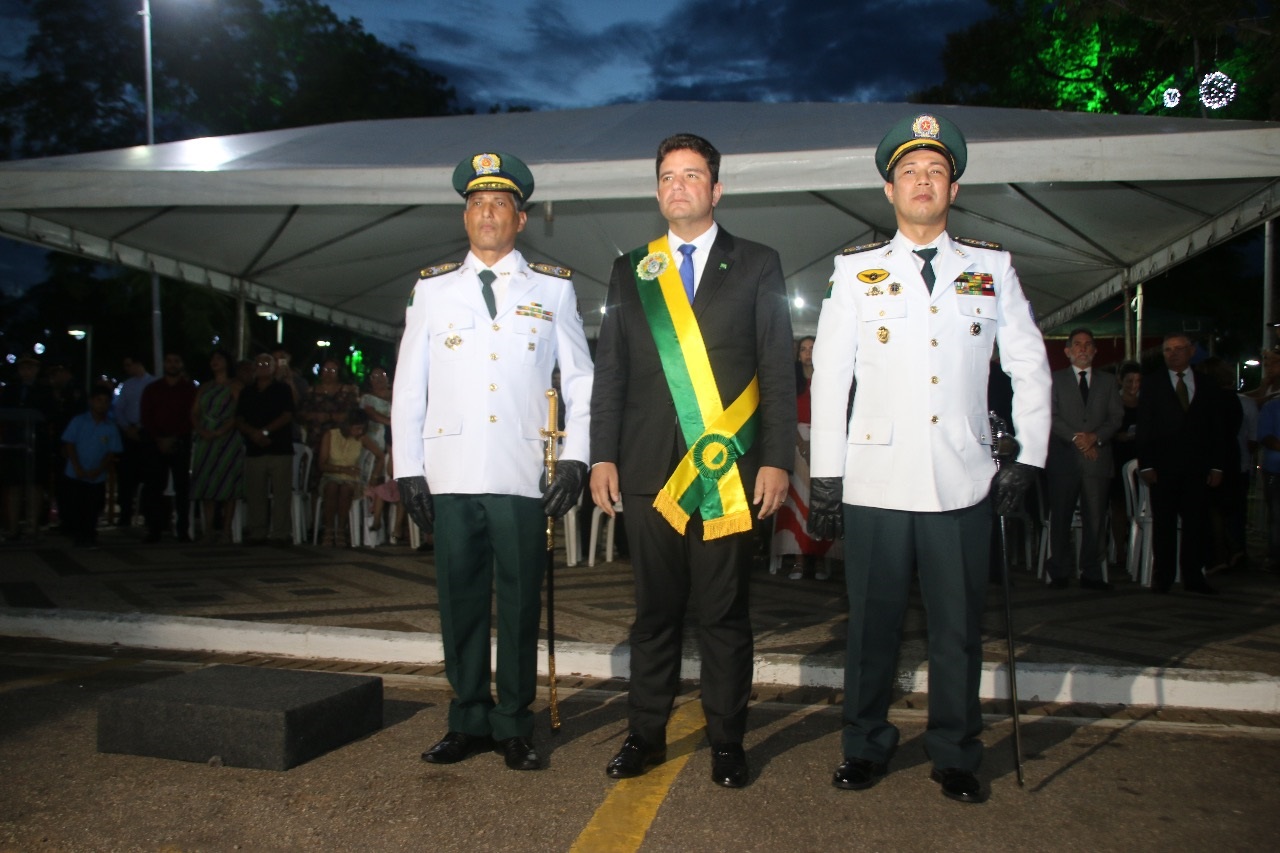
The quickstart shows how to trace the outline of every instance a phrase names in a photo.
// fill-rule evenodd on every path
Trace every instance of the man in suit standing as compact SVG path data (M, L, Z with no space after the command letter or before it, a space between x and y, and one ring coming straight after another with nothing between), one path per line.
M1184 333L1166 334L1163 343L1164 369L1143 377L1138 401L1137 454L1140 475L1150 488L1153 523L1153 593L1168 593L1180 568L1184 590L1209 596L1218 592L1206 582L1203 571L1207 557L1209 489L1220 487L1228 462L1232 437L1227 434L1222 417L1224 402L1213 383L1190 368L1194 345ZM1177 546L1181 519L1181 547Z
M1050 378L1043 341L1007 252L992 243L950 237L946 221L968 158L964 137L950 121L926 114L904 119L888 131L875 157L899 229L892 240L851 248L836 258L831 287L821 309L813 362L810 532L823 538L846 536L846 581L849 605L842 743L844 758L831 779L837 789L868 789L884 776L900 735L888 719L902 624L913 577L918 571L929 635L929 720L924 742L943 795L965 803L982 803L987 797L975 774L982 758L982 719L978 693L982 656L981 617L985 606L993 509L1004 516L1017 509L1045 462L1050 416ZM1012 416L1021 451L996 472L987 404L989 359L998 342L1002 368L1013 382ZM858 383L851 416L845 414L850 386Z
M595 504L610 514L621 497L635 578L636 614L630 634L629 736L605 769L610 778L629 778L666 759L666 724L679 686L684 613L692 602L699 629L702 700L712 751L712 781L727 788L746 786L750 775L742 745L752 678L753 641L748 609L748 577L753 549L752 517L769 518L785 500L796 432L795 384L789 309L778 253L768 247L734 237L714 222L714 209L721 196L719 151L702 137L682 133L662 141L657 154L657 200L669 232L614 262L598 345L591 422L591 491Z
M1072 543L1072 522L1078 500L1083 530L1079 557L1081 589L1108 591L1113 586L1104 579L1102 563L1105 554L1104 521L1109 509L1109 482L1114 472L1110 443L1123 419L1123 411L1114 376L1091 368L1098 349L1091 331L1082 327L1071 332L1064 351L1072 365L1052 374L1052 422L1046 471L1050 514L1050 554L1048 562L1049 587L1056 589L1069 588L1077 558Z
M426 534L435 530L435 560L447 678L455 694L449 709L448 734L421 756L431 764L450 764L496 747L512 770L537 770L542 764L532 742L533 718L529 706L535 697L542 582L546 565L545 516L562 517L578 500L586 474L591 363L569 269L527 261L515 247L535 181L525 164L512 155L492 151L463 159L453 174L454 189L465 199L463 221L471 249L463 260L423 269L409 301L397 366L392 409L394 468L406 511ZM565 404L565 442L554 481L541 493L545 457L539 431L548 424L547 391L558 363ZM490 688L491 602L497 589L497 702Z

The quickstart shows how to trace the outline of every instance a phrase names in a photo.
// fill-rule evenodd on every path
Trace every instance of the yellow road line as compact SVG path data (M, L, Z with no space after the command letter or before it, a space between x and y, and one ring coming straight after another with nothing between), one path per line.
M140 661L136 659L121 658L104 661L91 666L67 671L53 672L43 675L8 682L0 684L0 694L11 692L32 687L43 686L95 675L105 671L137 665Z
M629 853L638 850L672 784L689 759L705 725L700 702L695 699L675 708L668 723L668 760L639 777L616 781L601 805L570 848L570 853Z

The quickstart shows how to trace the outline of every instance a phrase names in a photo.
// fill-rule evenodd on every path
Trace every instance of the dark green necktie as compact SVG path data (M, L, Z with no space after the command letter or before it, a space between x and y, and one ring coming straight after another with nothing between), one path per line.
M914 253L920 257L924 262L921 274L931 294L936 280L936 275L932 265L932 261L937 252L937 247L933 247L924 249L914 250Z
M477 274L482 283L482 293L491 319L496 318L496 302L494 292L491 285L496 278L496 274L492 270L484 269Z
M1182 409L1185 411L1189 408L1190 400L1188 389L1186 384L1183 378L1184 372L1176 372L1177 380L1175 386L1175 391L1180 403Z

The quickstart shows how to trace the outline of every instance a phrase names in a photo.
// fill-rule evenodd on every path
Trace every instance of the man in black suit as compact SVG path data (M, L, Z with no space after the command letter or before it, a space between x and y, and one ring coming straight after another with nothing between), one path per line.
M1092 369L1097 350L1091 330L1081 328L1071 331L1064 351L1072 364L1052 374L1052 407L1051 434L1046 469L1050 515L1050 556L1048 562L1049 585L1056 589L1069 588L1078 555L1081 573L1080 586L1085 589L1109 590L1113 587L1103 578L1104 540L1104 520L1109 509L1109 484L1114 471L1110 442L1123 421L1123 410L1114 376ZM1082 527L1080 555L1072 546L1072 520L1079 501Z
M1154 529L1153 534L1154 565L1153 592L1168 593L1180 566L1185 591L1216 595L1203 576L1206 554L1209 489L1221 485L1231 440L1222 426L1220 393L1212 382L1191 370L1190 362L1194 347L1187 334L1173 333L1164 337L1163 354L1166 368L1144 376L1138 400L1137 455L1140 475L1150 488ZM1181 546L1176 545L1181 518Z
M591 411L591 491L595 504L611 515L621 498L635 579L636 615L630 634L629 736L605 770L612 779L636 776L666 759L666 725L679 686L684 612L691 603L699 629L702 700L713 755L712 780L725 787L743 787L750 777L742 744L752 677L753 639L747 607L753 519L770 517L784 501L794 452L796 418L791 323L778 253L765 246L733 237L715 223L713 211L720 198L719 152L703 138L683 133L662 141L657 154L657 200L670 231L614 262L598 345Z

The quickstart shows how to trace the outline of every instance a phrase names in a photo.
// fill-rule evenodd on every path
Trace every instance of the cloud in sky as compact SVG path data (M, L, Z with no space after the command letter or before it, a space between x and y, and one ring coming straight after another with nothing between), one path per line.
M361 18L366 29L388 43L410 45L430 67L447 76L462 98L482 110L493 104L559 108L653 99L777 101L898 100L941 80L940 54L947 34L991 14L985 0L854 0L842 3L820 3L809 0L584 0L379 0L330 0L339 15Z

